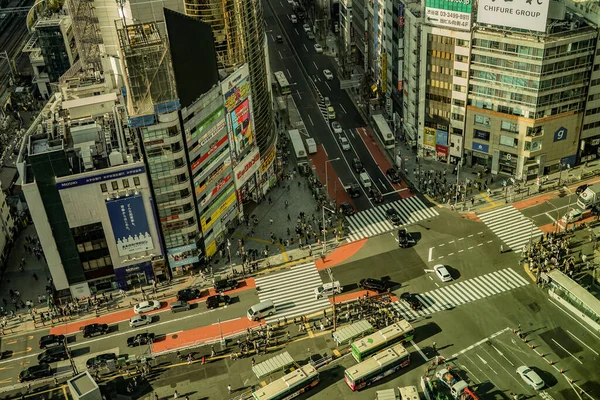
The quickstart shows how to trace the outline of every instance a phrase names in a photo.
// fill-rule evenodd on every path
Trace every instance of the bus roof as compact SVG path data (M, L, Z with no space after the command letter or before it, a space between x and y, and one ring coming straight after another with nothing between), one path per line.
M297 385L318 375L316 368L312 364L308 364L295 370L281 378L253 392L254 399L261 400L267 400L279 395L292 387Z
M407 356L408 352L401 343L380 352L360 363L347 369L346 372L354 381L358 380L374 371L375 370L388 365Z
M371 348L376 347L396 337L413 330L412 325L407 321L403 319L398 322L388 326L372 334L353 342L352 347L361 352L363 352Z

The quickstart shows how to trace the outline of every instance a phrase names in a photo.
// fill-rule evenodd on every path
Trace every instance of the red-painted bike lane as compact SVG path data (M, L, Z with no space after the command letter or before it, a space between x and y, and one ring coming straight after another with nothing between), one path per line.
M319 145L317 153L310 155L312 161L320 181L325 185L326 177L329 181L327 187L328 193L330 198L335 200L338 205L344 202L348 202L354 207L355 207L350 197L345 190L341 181L337 175L332 164L333 163L325 163L329 158L322 145ZM326 172L325 168L329 169Z
M132 308L80 321L76 321L69 323L52 327L49 334L61 334L66 335L79 332L85 326L94 323L111 325L129 320L135 314ZM227 294L234 294L243 291L255 288L256 284L253 278L239 281L239 286L235 289L227 292ZM190 305L203 302L210 296L217 294L213 287L203 292L200 298L189 301ZM161 300L161 308L145 314L151 315L167 311L171 302L177 299L173 297L168 299Z

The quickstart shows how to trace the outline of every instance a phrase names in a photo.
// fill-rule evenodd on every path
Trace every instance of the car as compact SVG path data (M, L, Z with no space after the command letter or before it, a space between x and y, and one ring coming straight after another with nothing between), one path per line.
M576 188L576 194L578 195L584 192L590 185L588 184L582 184Z
M326 79L327 80L333 80L334 78L333 73L328 69L324 69L323 72L324 76Z
M534 390L538 390L542 389L545 385L545 383L539 375L533 370L527 366L520 366L516 371L518 375L522 378L524 382Z
M309 40L315 40L315 36L313 32L311 31L309 32L307 32L307 36Z
M66 348L62 346L50 348L39 354L38 353L37 359L39 364L47 364L59 361L67 360L69 357Z
M314 48L316 52L320 54L321 53L323 53L323 49L321 45L317 43L315 45L314 43Z
M218 292L222 292L235 289L238 287L238 281L236 280L225 279L223 280L217 281L215 284L215 290Z
M42 349L50 348L60 346L64 346L65 340L65 336L63 335L59 335L49 334L51 335L46 335L41 337L39 341L39 348Z
M327 115L329 120L335 119L336 117L336 113L334 107L330 105L331 106L327 106Z
M583 212L579 209L575 208L571 208L562 218L562 221L568 223L574 223L582 219L583 219Z
M360 197L361 193L361 189L359 185L355 183L351 183L346 189L347 192L351 198L353 198Z
M290 20L293 24L297 23L298 19L296 15L295 14L291 14L290 16Z
M377 293L382 293L388 291L388 289L386 283L381 280L370 278L364 278L366 279L362 279L359 283L359 287L366 290L371 290L379 292Z
M307 33L311 32L311 28L309 24L305 23L304 25L303 23L303 30Z
M129 324L130 328L135 328L149 324L152 322L152 317L147 315L136 315L132 317L131 317L129 321Z
M398 244L400 248L406 248L410 246L411 244L415 244L415 241L410 234L406 229L403 228L398 230Z
M127 346L130 347L134 347L142 345L150 344L154 341L155 335L154 333L150 333L144 332L128 338L127 341Z
M216 308L230 304L231 300L230 296L226 295L214 295L207 298L206 303L207 308L210 309Z
M416 294L412 294L407 292L400 294L400 299L412 309L417 311L423 309L423 303L417 298Z
M190 304L185 301L179 300L174 302L170 303L170 309L172 313L183 311L186 311L190 309Z
M84 326L83 331L83 337L85 338L102 335L107 333L109 329L108 325L106 324L101 324L93 323L95 324L91 324Z
M201 291L198 289L191 288L188 288L178 291L177 296L177 300L190 301L198 298L201 297Z
M364 167L360 159L356 157L355 157L352 162L352 164L353 168L356 173L359 173L363 171Z
M388 220L392 223L392 225L396 226L401 225L402 221L398 213L395 209L389 207L386 211L386 216Z
M439 264L434 266L434 271L435 273L439 278L442 282L447 282L452 281L452 277L448 270L447 269L443 264Z
M329 97L324 97L323 100L324 105L327 107L331 106L331 102Z
M341 134L343 131L341 125L338 121L332 121L331 124L332 130L333 130L335 134Z
M596 206L593 206L590 210L591 215L596 216L600 216L600 207Z
M379 203L383 202L383 196L379 190L375 188L371 187L369 189L369 198L373 200L374 203Z
M36 380L37 379L46 378L52 376L52 371L51 367L47 364L41 364L39 365L31 366L24 370L19 373L18 380L19 383Z
M391 168L386 171L386 175L389 180L393 183L395 184L399 183L401 179L397 172L394 168Z
M98 355L87 360L86 363L86 368L90 369L93 368L100 366L106 363L111 360L116 361L117 357L115 353L104 353L99 355Z
M158 310L161 306L160 302L155 300L150 300L148 301L143 301L139 303L134 306L134 313L139 314L156 310Z
M340 204L339 209L340 213L342 213L342 215L347 216L353 215L355 214L355 210L353 206L349 203L348 202L344 202Z
M348 140L345 136L341 136L340 134L339 139L340 143L342 148L342 150L347 151L351 149L351 148L350 144Z
M276 38L276 42L279 43L283 43L283 37L281 35L277 35Z

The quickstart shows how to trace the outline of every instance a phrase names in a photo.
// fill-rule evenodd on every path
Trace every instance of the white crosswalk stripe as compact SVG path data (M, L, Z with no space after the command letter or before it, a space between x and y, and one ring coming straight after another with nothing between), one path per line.
M416 296L423 302L423 309L418 311L414 310L408 306L402 301L392 303L393 307L408 320L413 320L433 313L451 308L515 289L530 283L511 268L501 270L439 288Z
M302 315L310 314L321 310L330 306L328 298L315 299L314 293L314 289L323 283L314 263L310 263L293 266L290 270L283 272L261 277L255 279L256 284L260 301L269 299L273 301L276 307L277 311L273 316L266 318L266 322L269 323L285 317L292 318Z
M478 215L479 218L507 245L516 253L520 253L524 246L528 244L530 240L534 240L544 234L531 220L527 218L518 210L511 205Z
M367 237L371 237L397 229L387 218L386 211L391 208L395 209L398 213L400 217L402 225L416 223L426 219L435 217L440 214L433 208L428 208L416 195L408 198L381 205L374 208L359 212L347 218L349 225L349 233L347 239L348 242L353 242Z

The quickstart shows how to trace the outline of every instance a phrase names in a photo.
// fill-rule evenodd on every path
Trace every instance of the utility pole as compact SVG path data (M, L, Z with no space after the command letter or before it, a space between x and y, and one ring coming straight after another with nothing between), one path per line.
M332 210L324 206L322 206L322 222L323 240L322 253L323 257L325 257L326 251L326 235L327 231L325 222L325 215L324 213L326 209L330 212L335 214L335 211Z
M78 370L74 361L69 347L68 346L67 342L67 338L65 335L63 342L64 347L66 351L73 373L73 377L74 376L78 375Z
M335 289L333 273L332 273L330 268L327 268L326 270L329 276L332 286L332 292L333 312L332 316L333 320L333 332L336 332L337 325L336 316L336 312L335 293Z

